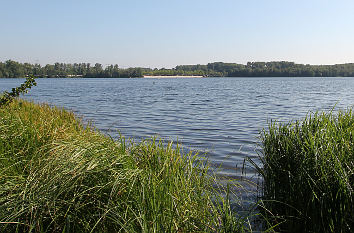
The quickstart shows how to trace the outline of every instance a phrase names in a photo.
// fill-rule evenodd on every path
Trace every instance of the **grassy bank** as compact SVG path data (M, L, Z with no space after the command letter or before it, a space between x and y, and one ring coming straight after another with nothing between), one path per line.
M262 132L263 152L263 167L260 171L264 179L264 191L263 196L265 208L269 218L274 220L273 224L280 224L278 229L287 232L354 232L354 226L354 147L354 116L351 110L335 113L318 113L310 115L304 120L286 124L271 123L268 131Z
M0 232L240 232L245 231L245 220L231 212L229 202L221 196L222 189L212 175L208 174L208 163L192 154L184 154L179 147L173 149L171 144L165 145L153 139L136 144L126 143L123 136L117 141L102 134L89 126L85 126L70 112L44 104L40 105L21 100L14 100L9 104L0 108Z

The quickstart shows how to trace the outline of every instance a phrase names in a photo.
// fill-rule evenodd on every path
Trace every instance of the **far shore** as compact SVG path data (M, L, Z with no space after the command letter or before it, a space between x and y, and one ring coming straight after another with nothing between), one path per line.
M145 75L142 77L147 78L203 78L203 76L181 76L183 75L177 76L153 76Z

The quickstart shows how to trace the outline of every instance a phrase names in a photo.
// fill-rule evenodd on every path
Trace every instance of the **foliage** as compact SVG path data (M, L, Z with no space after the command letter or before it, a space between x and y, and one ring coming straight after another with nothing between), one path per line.
M0 109L0 232L226 232L229 228L241 233L248 229L244 219L231 212L229 202L222 195L221 186L209 171L207 161L196 155L184 153L179 146L173 148L172 143L166 144L155 139L147 140L137 144L133 142L127 143L123 137L115 140L98 132L90 125L85 126L70 112L43 104L39 105L21 100L16 100ZM227 222L227 228L223 227Z
M12 88L12 90L10 93L5 91L0 97L0 107L1 107L11 102L14 98L19 97L20 94L26 93L29 91L26 89L30 89L32 86L36 86L36 84L34 76L31 76L25 79L27 80L22 84L21 83L20 87Z
M4 63L0 62L0 78L12 78L23 77L26 75L34 75L37 77L75 77L118 78L141 77L144 75L169 76L181 75L188 76L228 77L326 77L337 76L354 77L354 63L331 65L311 65L297 64L293 62L280 61L270 62L249 62L244 64L216 62L205 65L181 65L171 69L161 68L162 69L140 68L139 67L133 68L122 69L115 65L107 65L104 69L102 64L97 63L93 66L89 63L76 63L72 64L58 63L51 65L48 64L43 67L39 64L20 63L9 60Z
M142 73L140 68L134 68L122 69L117 66L119 65L108 65L104 70L101 64L97 63L93 66L89 63L78 63L70 64L60 63L56 63L53 65L48 64L42 67L40 64L19 63L15 61L9 60L4 63L0 62L0 78L14 78L23 77L27 75L34 75L37 77L53 78L58 77L94 77L101 78L99 77L112 78L121 78L138 77L142 77Z
M336 114L332 113L319 113L311 114L302 121L284 124L271 123L268 131L263 131L262 135L263 149L263 168L259 170L264 179L263 201L269 217L271 216L284 232L353 232L354 228L354 138L354 116L352 110L341 111ZM286 223L280 224L283 219Z
M322 77L341 76L354 77L354 64L326 65L310 65L296 64L292 62L280 61L278 62L248 62L246 65L234 63L230 63L216 62L205 65L187 65L177 66L172 69L164 69L144 70L142 74L157 75L200 75L212 77L285 77Z

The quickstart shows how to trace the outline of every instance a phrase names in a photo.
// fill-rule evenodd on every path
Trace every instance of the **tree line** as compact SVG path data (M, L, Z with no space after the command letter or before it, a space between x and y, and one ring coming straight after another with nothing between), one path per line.
M62 63L48 64L42 67L40 64L20 63L12 60L8 60L5 62L0 62L0 78L12 78L23 77L33 75L36 77L44 77L48 78L63 77L83 77L87 78L92 77L124 78L137 77L143 77L141 68L131 68L123 69L118 67L118 65L110 65L103 68L102 64L97 63L93 66L89 63L78 63L70 64Z
M331 65L311 65L297 64L293 62L281 61L277 62L249 62L246 64L216 62L205 65L181 65L171 69L156 69L148 71L150 75L197 75L213 77L354 77L354 63Z
M311 65L297 64L293 62L282 61L272 62L250 62L244 64L216 62L205 65L179 65L172 69L160 68L162 69L142 68L138 67L123 69L116 65L109 65L103 68L102 64L96 63L92 67L90 63L77 63L71 64L61 63L49 64L42 66L39 64L21 63L9 60L4 62L0 62L0 78L10 78L23 77L33 75L37 77L93 77L118 78L141 77L145 75L160 76L174 76L178 75L185 76L224 77L354 77L354 63L330 65Z

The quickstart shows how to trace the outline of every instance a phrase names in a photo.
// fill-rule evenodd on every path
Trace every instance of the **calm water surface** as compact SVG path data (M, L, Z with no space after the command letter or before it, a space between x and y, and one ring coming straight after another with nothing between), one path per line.
M185 148L208 152L209 159L214 165L223 167L221 173L233 176L236 172L235 168L240 165L246 156L256 157L259 131L267 126L267 121L273 119L284 121L302 118L310 111L346 108L354 105L354 78L216 78L194 79L165 79L37 79L38 86L32 89L26 98L39 102L46 102L64 107L73 111L88 120L92 120L100 130L113 136L117 136L119 131L124 135L139 140L156 134L166 140L177 140L183 144ZM0 91L9 90L21 83L24 79L0 79Z

